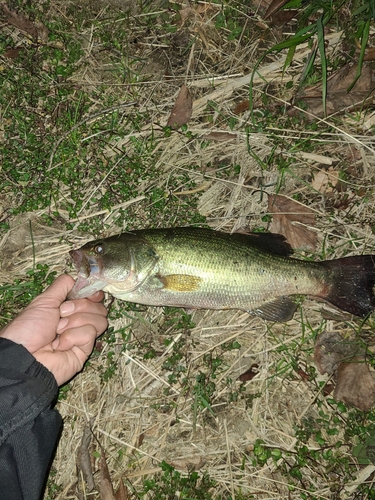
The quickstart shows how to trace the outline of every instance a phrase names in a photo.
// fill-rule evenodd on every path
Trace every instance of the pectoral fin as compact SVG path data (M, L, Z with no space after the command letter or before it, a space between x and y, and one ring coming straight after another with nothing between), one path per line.
M162 283L165 290L173 291L178 292L189 292L198 290L202 281L202 278L195 276L189 275L185 275L173 274L175 275L159 276L157 277Z
M297 306L289 297L280 297L272 301L265 303L260 307L256 309L248 312L251 314L257 315L264 319L269 321L284 322L289 321L293 316Z

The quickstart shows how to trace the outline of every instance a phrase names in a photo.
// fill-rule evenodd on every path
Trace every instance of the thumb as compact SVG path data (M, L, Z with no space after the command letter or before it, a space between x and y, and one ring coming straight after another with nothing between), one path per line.
M36 307L34 306L53 308L60 307L61 303L65 301L68 293L72 288L74 284L73 278L67 274L63 274L58 277L46 290L32 301L28 307Z

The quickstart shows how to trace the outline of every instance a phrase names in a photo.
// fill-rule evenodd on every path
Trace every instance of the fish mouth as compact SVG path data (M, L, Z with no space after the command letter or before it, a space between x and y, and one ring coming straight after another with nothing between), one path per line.
M67 298L70 299L85 298L90 296L96 292L103 289L107 283L102 276L102 265L100 260L94 257L85 255L85 253L80 250L71 250L69 253L78 272L76 281L72 289L68 294Z
M80 270L82 264L83 256L83 252L80 250L73 250L69 251L69 254L74 263L75 267L76 265L77 270Z

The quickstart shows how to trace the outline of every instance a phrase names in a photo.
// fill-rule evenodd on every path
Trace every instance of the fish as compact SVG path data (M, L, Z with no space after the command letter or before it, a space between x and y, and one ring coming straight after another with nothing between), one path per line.
M121 300L151 306L170 306L191 309L239 309L273 322L284 322L292 319L297 307L295 298L302 295L325 301L342 310L359 317L367 317L375 307L374 287L375 283L375 255L350 256L326 261L306 261L291 257L292 250L281 236L269 233L233 234L197 227L177 227L136 230L89 242L79 249L69 251L78 273L76 282L68 296L69 299L84 298L101 289Z

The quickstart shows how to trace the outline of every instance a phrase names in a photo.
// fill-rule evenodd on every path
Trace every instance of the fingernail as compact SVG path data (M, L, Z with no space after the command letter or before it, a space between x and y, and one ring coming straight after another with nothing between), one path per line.
M56 332L62 331L62 330L67 324L69 320L68 318L61 318L57 326Z
M72 301L65 301L67 302L63 302L60 307L60 312L61 316L72 314L75 309L75 303Z
M58 337L51 343L52 349L56 350L55 349L58 347L59 343L59 337Z

